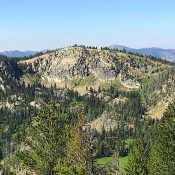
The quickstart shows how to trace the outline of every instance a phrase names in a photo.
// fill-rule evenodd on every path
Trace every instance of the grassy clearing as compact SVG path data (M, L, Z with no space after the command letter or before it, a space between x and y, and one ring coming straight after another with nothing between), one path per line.
M111 162L113 158L111 157L105 157L97 159L97 164L101 165L105 165Z
M122 85L121 81L117 78L114 80L112 80L104 82L101 84L101 89L108 89L112 86L118 90L128 91L128 87L127 89L124 85Z
M82 79L79 83L80 86L87 86L94 85L96 81L95 75L92 74L90 75L84 79Z
M97 164L101 165L105 165L104 166L108 164L109 164L109 163L114 161L114 158L112 157L105 157L97 159ZM120 171L123 173L125 173L125 170L124 170L127 164L128 160L128 156L124 157L120 157L119 160Z
M127 166L128 160L128 156L124 157L123 157L119 159L119 163L120 169L123 174L125 173L125 167Z

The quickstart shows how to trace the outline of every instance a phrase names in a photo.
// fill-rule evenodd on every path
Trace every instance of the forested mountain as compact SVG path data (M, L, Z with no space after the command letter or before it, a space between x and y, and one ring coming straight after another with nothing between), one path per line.
M128 52L138 53L140 54L147 55L151 55L155 57L162 58L160 59L164 59L174 62L175 60L175 49L166 49L153 47L147 48L139 48L141 49L132 48L120 45L113 45L108 48L115 49L119 49L123 50L124 49Z
M37 51L25 51L13 50L11 51L6 51L0 52L1 55L4 55L8 57L26 57L31 56L37 53Z
M0 127L1 131L0 136L0 144L1 174L49 174L53 175L58 174L107 174L121 172L118 163L105 167L97 164L96 159L101 157L110 156L123 157L128 155L131 147L135 148L140 143L144 143L143 147L138 147L141 152L145 147L145 140L148 139L153 144L151 139L152 129L161 126L161 119L169 103L173 100L175 92L175 74L174 63L142 55L128 53L124 51L105 48L98 49L94 47L76 46L57 50L42 54L22 60L9 60L4 56L0 56ZM154 147L147 151L151 154L158 154ZM128 164L126 172L133 171ZM130 158L136 152L132 149ZM146 162L144 166L151 165ZM150 161L155 161L153 156ZM134 140L138 140L137 145ZM80 158L76 159L76 155ZM158 144L155 140L155 145Z

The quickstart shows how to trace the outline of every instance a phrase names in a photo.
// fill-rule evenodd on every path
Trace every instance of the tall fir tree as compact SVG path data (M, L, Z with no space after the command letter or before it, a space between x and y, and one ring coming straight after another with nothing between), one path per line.
M127 166L125 170L126 170L126 175L146 175L147 173L147 165L145 161L145 153L143 141L141 139L137 139L133 144L133 146L130 152L129 158Z
M171 104L170 104L167 110L164 114L162 122L158 125L155 137L155 141L150 152L150 158L148 166L149 166L149 174L152 175L174 175L175 171L175 101Z
M49 106L44 108L38 115L38 116L34 118L32 123L28 130L27 131L27 135L26 135L24 148L27 148L23 151L21 151L17 153L17 155L25 168L31 171L33 171L38 175L56 175L57 173L55 169L56 163L57 165L58 160L64 158L66 155L66 150L67 134L66 129L67 131L67 118L64 113L58 113L54 104L50 104Z

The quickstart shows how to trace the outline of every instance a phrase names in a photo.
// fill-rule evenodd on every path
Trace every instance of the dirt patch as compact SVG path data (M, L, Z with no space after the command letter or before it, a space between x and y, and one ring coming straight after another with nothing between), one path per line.
M166 104L161 101L162 102L157 103L157 105L152 109L148 112L148 117L152 118L153 119L161 119L163 115L166 110L167 106L167 104Z

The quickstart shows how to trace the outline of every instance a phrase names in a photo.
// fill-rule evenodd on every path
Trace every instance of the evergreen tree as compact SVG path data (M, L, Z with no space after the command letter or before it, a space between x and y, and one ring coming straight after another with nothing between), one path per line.
M146 175L147 173L147 167L144 159L145 159L144 151L144 147L143 142L139 139L137 139L133 145L133 146L130 153L129 157L128 164L125 170L126 170L126 175Z
M164 114L163 121L158 125L155 137L155 141L153 145L150 153L149 170L149 174L152 175L174 175L175 171L175 125L175 101L171 104L170 104L167 110Z
M71 128L70 133L70 139L69 141L67 151L68 149L68 159L71 160L73 165L77 167L79 171L79 175L89 175L98 174L98 170L95 163L96 153L96 148L97 142L96 133L92 130L91 130L88 125L86 128L85 116L82 114L80 114L77 124Z
M58 170L58 175L62 174L65 175L84 175L86 172L86 163L87 151L86 146L83 141L84 141L84 136L83 127L85 124L85 120L83 116L84 115L80 115L76 124L77 125L73 125L70 127L69 136L69 140L67 146L67 154L65 158L63 159L59 159L57 164L56 167L57 172Z
M62 113L58 113L54 104L51 104L47 107L46 107L42 110L41 111L37 117L35 117L31 125L27 131L27 133L25 141L25 146L26 150L17 153L17 155L25 168L34 172L39 175L52 175L57 174L55 167L59 159L65 158L66 154L66 146L67 134L66 130L67 126L66 127L67 117Z

